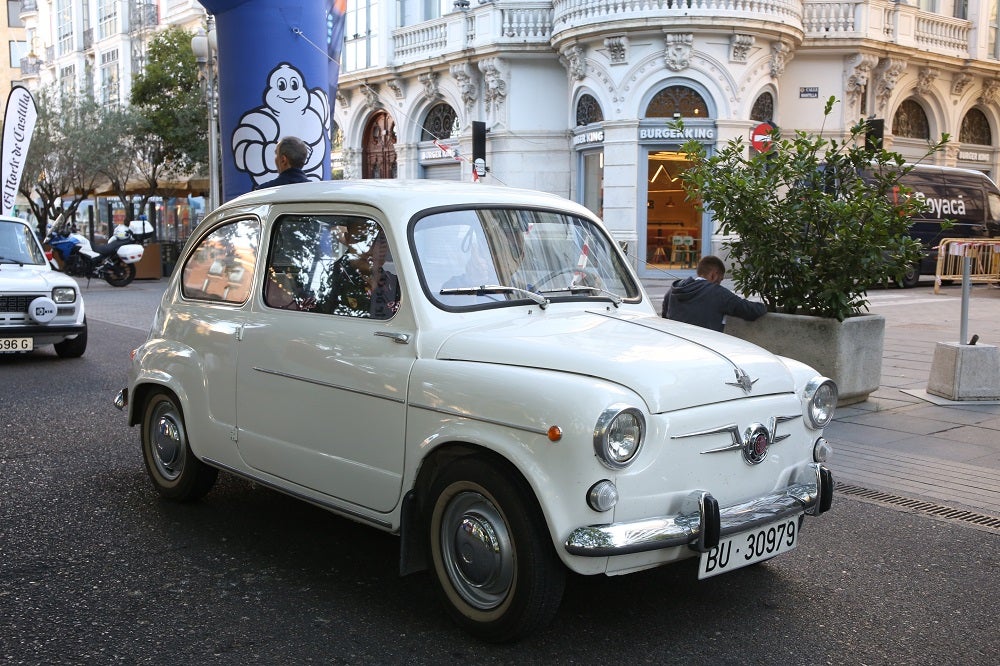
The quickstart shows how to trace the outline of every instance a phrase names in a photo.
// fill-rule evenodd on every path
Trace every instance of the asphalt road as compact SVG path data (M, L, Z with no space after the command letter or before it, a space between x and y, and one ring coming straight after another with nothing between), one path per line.
M435 664L444 663L499 664L995 664L1000 648L1000 535L837 495L832 513L807 521L798 549L767 563L700 582L689 563L620 577L571 577L559 615L549 628L516 645L498 646L476 642L450 624L426 575L397 576L397 539L225 474L206 499L188 506L161 502L145 475L136 432L110 402L124 380L128 351L145 337L140 330L94 321L84 358L60 361L48 347L25 356L0 357L0 664Z

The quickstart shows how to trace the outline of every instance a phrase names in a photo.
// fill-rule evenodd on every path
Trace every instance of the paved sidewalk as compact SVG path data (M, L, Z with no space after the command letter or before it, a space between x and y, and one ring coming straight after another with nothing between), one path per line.
M835 450L830 464L843 492L867 489L895 498L911 498L938 505L977 512L1000 518L1000 402L951 402L925 394L936 342L958 342L961 310L961 286L944 287L937 296L930 281L915 289L875 291L869 295L872 311L886 316L886 334L881 386L866 402L840 409L826 433ZM90 318L146 331L166 285L166 280L137 280L127 288L113 288L103 282L80 280ZM969 311L969 335L978 334L982 344L1000 345L1000 290L983 284L972 287ZM646 288L658 308L668 280L645 280Z

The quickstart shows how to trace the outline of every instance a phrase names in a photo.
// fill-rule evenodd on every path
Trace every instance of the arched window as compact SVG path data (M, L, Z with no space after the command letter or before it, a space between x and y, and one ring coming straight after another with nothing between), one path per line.
M587 94L583 94L578 101L576 109L576 126L582 126L604 121L603 112L597 100L591 95Z
M902 102L895 113L893 120L893 134L897 137L924 139L930 140L930 129L927 116L922 106L913 99L909 99Z
M666 88L658 92L648 104L644 117L651 118L672 118L676 116L684 118L705 118L709 117L707 104L698 92L686 86L677 85Z
M769 92L763 92L757 98L751 110L750 119L755 121L768 122L773 121L774 113L774 100L773 95Z
M395 178L397 174L396 151L395 153L396 133L394 121L386 111L380 111L372 116L367 125L364 134L362 166L362 177L366 179L383 178Z
M959 140L961 143L965 143L988 146L992 146L992 134L989 122L984 113L977 109L970 109L963 118L960 129Z
M456 112L448 103L438 103L429 110L422 127L421 141L443 140L451 137L457 116Z

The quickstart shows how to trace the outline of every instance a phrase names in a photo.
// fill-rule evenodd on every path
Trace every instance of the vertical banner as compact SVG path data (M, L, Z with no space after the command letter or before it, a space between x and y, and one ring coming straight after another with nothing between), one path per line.
M35 125L37 118L37 109L30 91L19 85L14 85L8 98L4 118L0 173L2 177L2 200L0 200L0 215L11 215L14 207L17 194Z
M330 139L332 98L336 84L330 85L329 42L334 24L330 15L335 4L344 5L342 0L201 0L201 4L215 16L218 51L219 104L222 152L223 202L232 199L275 177L278 173L275 158L276 143L284 136L297 136L310 147L311 153L303 169L311 180L329 179L330 173Z

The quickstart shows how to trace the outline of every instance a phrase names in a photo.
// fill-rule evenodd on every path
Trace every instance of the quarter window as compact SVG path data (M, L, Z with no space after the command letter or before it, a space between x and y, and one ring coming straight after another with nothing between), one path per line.
M240 304L246 301L250 293L252 278L257 261L261 226L257 220L247 219L227 224L216 229L202 239L184 264L182 279L182 293L185 297L234 304Z

